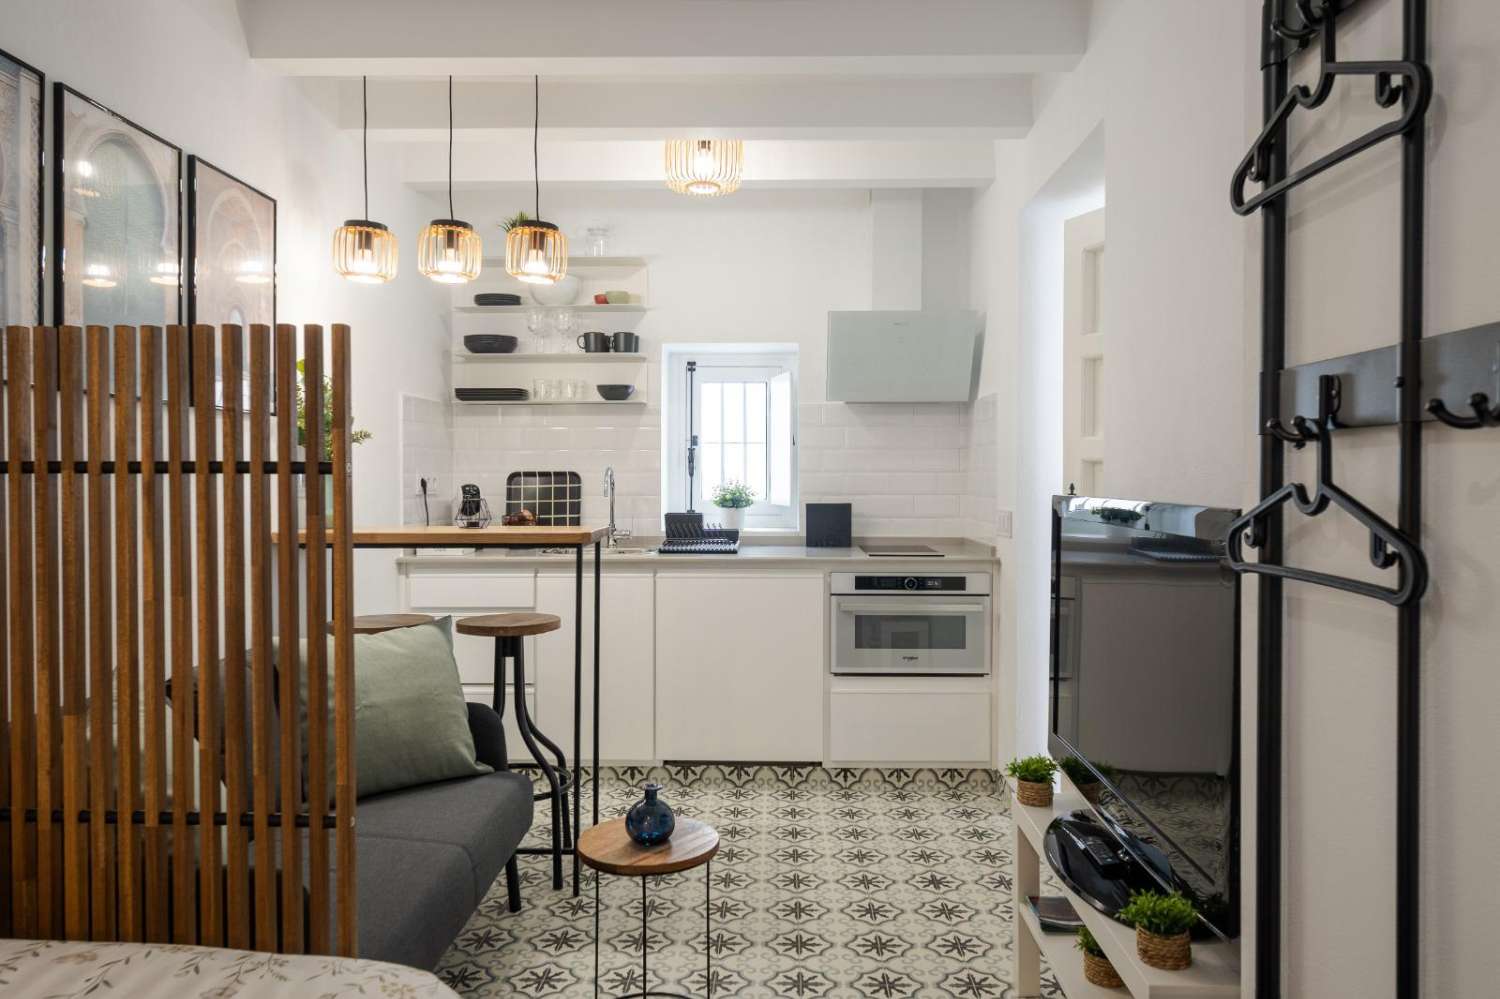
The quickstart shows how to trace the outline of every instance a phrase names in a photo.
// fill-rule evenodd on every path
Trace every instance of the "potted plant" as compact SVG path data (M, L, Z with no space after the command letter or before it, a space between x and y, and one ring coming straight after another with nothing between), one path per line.
M756 497L747 485L731 480L720 484L714 491L712 502L720 511L719 523L724 529L743 530L744 511L754 503Z
M1147 965L1164 970L1183 970L1191 964L1190 933L1198 918L1194 904L1179 892L1164 894L1152 891L1133 893L1129 902L1117 915L1120 920L1135 927L1138 957Z
M1079 926L1075 945L1083 954L1084 975L1086 980L1092 984L1105 988L1122 988L1124 983L1087 926Z
M1006 774L1016 781L1016 797L1022 805L1037 807L1050 807L1053 797L1053 778L1059 766L1050 757L1043 755L1035 755L1012 760L1006 767Z
M306 396L304 388L305 374L304 361L298 360L296 366L299 375L296 391L297 442L304 450L305 460L310 462L320 460L308 454ZM331 380L326 375L323 379L322 445L320 455L321 461L332 461L333 388ZM351 444L358 445L372 438L372 434L368 430L353 429L350 436ZM331 489L324 489L325 515L332 516L333 493Z
M1070 755L1061 761L1060 767L1074 786L1090 804L1096 804L1105 788L1095 770L1106 779L1113 780L1116 771L1107 764L1095 762L1092 769L1078 757Z

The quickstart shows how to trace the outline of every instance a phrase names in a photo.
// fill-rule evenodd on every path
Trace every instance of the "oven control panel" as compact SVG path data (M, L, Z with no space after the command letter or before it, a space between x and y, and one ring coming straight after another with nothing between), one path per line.
M961 575L923 576L877 575L855 575L854 580L854 591L859 592L903 591L908 592L965 592L968 588L968 577Z

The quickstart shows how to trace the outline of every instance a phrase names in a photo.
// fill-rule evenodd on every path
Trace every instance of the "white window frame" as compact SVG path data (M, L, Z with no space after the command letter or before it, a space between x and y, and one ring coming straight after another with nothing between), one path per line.
M800 527L800 506L798 444L798 349L796 344L721 345L713 344L683 344L664 347L662 376L664 407L662 418L662 512L680 512L687 509L687 464L688 430L687 365L690 360L699 366L699 383L716 368L741 368L770 376L784 373L790 376L790 412L789 505L783 506L760 501L746 510L745 527L746 531L795 533ZM697 499L692 509L711 515L713 511ZM700 418L694 405L694 420Z

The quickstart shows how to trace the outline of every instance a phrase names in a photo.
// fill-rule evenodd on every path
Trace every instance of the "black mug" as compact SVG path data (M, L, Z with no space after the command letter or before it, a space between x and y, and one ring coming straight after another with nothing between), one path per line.
M579 347L586 352L593 353L610 352L610 337L602 332L586 332L578 336L576 341Z
M618 353L639 353L640 338L632 332L616 332L610 338L612 351Z

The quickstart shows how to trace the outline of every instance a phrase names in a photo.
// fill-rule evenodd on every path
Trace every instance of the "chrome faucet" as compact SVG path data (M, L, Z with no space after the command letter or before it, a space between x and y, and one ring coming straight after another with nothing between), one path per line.
M607 547L613 549L618 548L618 541L620 537L630 537L631 531L618 529L616 525L615 505L616 483L615 472L612 466L607 466L604 472L604 495L609 499L609 519L607 531Z

